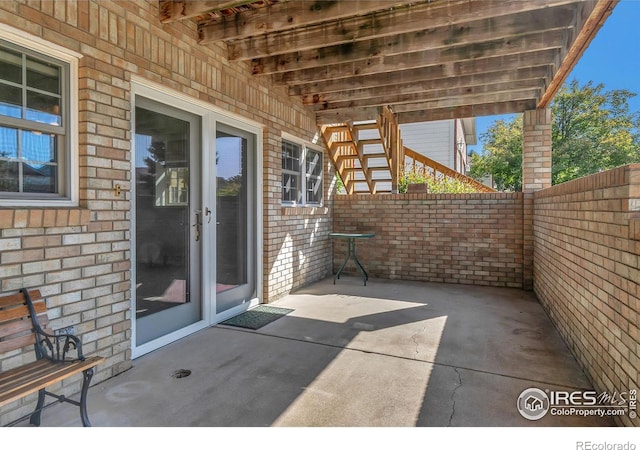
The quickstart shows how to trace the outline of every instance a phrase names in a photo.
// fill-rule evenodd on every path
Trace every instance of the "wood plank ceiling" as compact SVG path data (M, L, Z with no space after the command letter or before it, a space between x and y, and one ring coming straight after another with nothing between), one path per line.
M206 0L160 0L160 20L165 23L181 20L196 20L202 46L225 41L230 61L249 61L253 76L271 78L315 112L319 124L375 119L384 105L390 106L400 123L511 113L548 106L562 83L613 9L618 0L425 0L421 1L377 0L272 0L250 1Z

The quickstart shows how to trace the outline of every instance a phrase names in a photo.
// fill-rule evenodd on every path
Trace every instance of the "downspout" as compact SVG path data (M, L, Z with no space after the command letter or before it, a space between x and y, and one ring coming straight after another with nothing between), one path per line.
M453 151L453 169L457 172L459 172L457 165L457 146L458 138L457 140L458 128L458 120L460 119L454 119L453 125L454 129Z

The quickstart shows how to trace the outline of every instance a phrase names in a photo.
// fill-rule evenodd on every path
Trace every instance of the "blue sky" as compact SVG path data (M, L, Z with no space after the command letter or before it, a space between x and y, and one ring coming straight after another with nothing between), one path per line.
M582 84L592 80L594 84L603 83L606 90L621 89L626 89L639 94L630 101L630 107L632 111L640 111L640 0L620 0L603 26L599 31L567 79L568 82L575 78ZM496 116L478 117L476 122L478 145L468 147L468 151L474 150L479 153L482 151L481 135L498 119L512 117L512 115Z

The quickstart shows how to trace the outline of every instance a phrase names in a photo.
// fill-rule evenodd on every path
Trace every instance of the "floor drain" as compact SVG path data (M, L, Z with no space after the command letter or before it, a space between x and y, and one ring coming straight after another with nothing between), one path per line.
M184 369L180 369L180 370L175 371L172 376L175 378L182 378L187 377L191 374L191 370Z

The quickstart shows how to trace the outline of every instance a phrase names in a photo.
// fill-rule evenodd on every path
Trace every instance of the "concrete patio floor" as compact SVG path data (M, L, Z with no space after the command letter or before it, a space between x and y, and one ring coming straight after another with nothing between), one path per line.
M92 425L129 427L344 426L613 426L608 418L545 415L540 421L527 421L516 410L517 397L526 388L581 390L592 388L533 294L521 290L371 279L365 288L359 278L343 277L333 286L331 278L313 284L271 305L295 309L288 315L256 331L218 325L206 329L135 360L131 370L90 388L88 407ZM80 426L77 408L62 404L43 412L43 426ZM184 379L171 376L180 368L193 371Z

